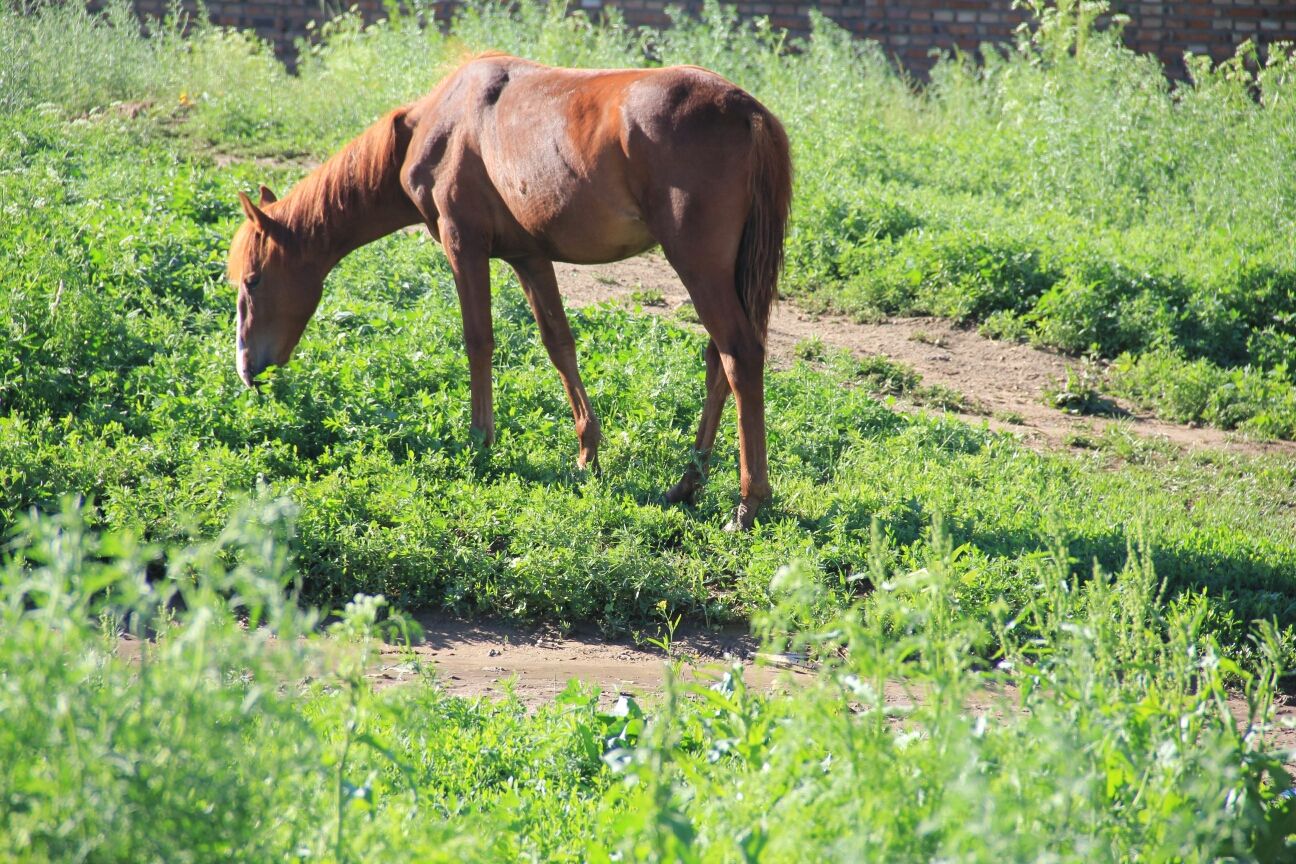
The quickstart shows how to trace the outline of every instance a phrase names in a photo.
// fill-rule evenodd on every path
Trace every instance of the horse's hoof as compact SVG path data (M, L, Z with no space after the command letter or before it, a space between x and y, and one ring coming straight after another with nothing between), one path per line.
M664 493L664 497L667 503L671 504L688 503L693 503L698 490L697 483L687 480L681 480Z
M596 476L601 475L601 469L597 454L589 456L583 453L577 459L576 466L579 471L586 472Z
M732 518L723 528L726 533L744 532L750 529L754 522L757 511L757 506L751 505L744 501L739 503Z
M482 428L474 426L470 427L469 434L470 442L478 448L488 450L493 446L495 439L495 430L493 424L490 427Z

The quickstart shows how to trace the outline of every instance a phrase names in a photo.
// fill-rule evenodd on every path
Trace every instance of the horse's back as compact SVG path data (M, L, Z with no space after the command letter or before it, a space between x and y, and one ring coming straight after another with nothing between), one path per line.
M490 55L468 62L431 95L439 103L431 110L445 119L451 116L468 147L479 155L493 192L515 222L550 258L592 263L615 260L646 250L657 242L649 228L649 207L670 188L685 184L700 188L726 182L738 191L739 175L745 175L750 139L750 114L763 110L753 98L715 72L688 66L647 69L584 70L549 67L504 55ZM518 237L512 245L525 245L526 238Z

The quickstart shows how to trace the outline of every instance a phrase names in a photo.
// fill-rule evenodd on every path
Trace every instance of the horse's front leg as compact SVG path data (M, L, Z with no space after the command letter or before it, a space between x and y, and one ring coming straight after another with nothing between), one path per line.
M471 400L471 428L487 447L493 443L495 434L493 406L492 362L494 345L490 289L489 258L483 247L465 238L453 223L442 218L440 226L441 240L454 276L459 299L469 368Z

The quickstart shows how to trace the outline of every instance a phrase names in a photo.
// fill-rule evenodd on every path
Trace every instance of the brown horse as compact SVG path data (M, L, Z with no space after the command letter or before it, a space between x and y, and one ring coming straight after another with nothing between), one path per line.
M660 246L687 289L711 340L706 351L706 397L691 464L665 496L671 503L691 499L703 481L724 403L732 389L738 411L742 500L729 527L747 529L769 494L763 391L765 336L783 257L783 240L792 191L787 137L780 123L753 97L715 73L694 66L646 70L581 70L553 68L503 55L484 55L461 65L423 99L389 113L297 185L281 202L263 185L258 205L239 193L248 220L233 239L227 273L237 289L237 369L249 387L268 365L286 363L319 301L325 276L349 251L420 221L440 240L455 276L470 372L472 426L489 445L494 433L491 372L493 341L488 261L500 257L515 269L573 409L581 467L595 466L601 431L580 376L572 338L551 262L607 263Z

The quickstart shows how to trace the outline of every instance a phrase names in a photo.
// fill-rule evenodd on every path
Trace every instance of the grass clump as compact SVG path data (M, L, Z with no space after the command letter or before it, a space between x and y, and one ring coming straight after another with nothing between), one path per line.
M866 355L854 357L846 353L842 354L843 374L859 381L873 393L896 396L911 393L918 389L921 381L921 375L906 364L891 360L881 355Z
M1092 360L1086 359L1079 369L1068 366L1063 379L1050 381L1044 391L1044 404L1070 414L1085 415L1108 415L1121 412L1119 408L1109 399L1102 396L1103 372Z
M1221 368L1204 359L1188 360L1173 351L1157 351L1139 355L1122 354L1113 365L1114 390L1143 405L1152 406L1169 419L1187 422L1205 422L1225 428L1235 428L1262 438L1286 437L1296 418L1296 393L1288 384L1287 360L1267 369L1248 366L1230 369Z

